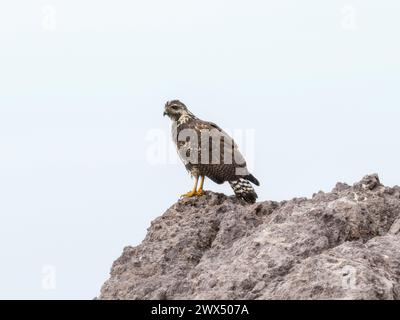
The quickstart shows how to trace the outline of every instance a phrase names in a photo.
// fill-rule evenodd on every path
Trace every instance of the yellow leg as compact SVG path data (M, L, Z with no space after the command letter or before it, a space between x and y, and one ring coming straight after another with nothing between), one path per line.
M193 190L187 193L182 195L181 197L193 197L197 195L197 189L198 181L198 177L199 176L195 177L195 182Z
M203 189L205 178L205 176L203 176L201 177L200 186L196 193L197 196L201 196L204 195L204 191Z

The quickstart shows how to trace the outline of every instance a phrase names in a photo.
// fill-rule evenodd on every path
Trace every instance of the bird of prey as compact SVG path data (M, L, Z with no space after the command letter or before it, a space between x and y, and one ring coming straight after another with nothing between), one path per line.
M201 120L188 110L185 104L177 100L169 101L165 104L164 115L167 115L172 121L172 131L173 139L180 157L189 173L194 177L195 183L192 191L181 196L186 197L202 196L204 193L203 189L205 177L207 177L219 185L228 181L237 197L244 200L249 203L255 203L258 197L251 183L260 186L259 181L248 171L246 162L232 138L214 123ZM200 187L197 187L200 179Z

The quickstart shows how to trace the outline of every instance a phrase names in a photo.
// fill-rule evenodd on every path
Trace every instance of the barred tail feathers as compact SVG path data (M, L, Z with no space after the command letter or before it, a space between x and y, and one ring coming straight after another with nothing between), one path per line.
M250 182L244 179L240 178L239 180L235 181L230 181L229 183L234 191L237 197L242 199L249 203L255 203L258 197L253 187Z

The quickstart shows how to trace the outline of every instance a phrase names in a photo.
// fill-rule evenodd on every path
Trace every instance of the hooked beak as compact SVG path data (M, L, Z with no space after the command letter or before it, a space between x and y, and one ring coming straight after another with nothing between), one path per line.
M165 112L164 110L163 116L165 117L167 114L166 110Z

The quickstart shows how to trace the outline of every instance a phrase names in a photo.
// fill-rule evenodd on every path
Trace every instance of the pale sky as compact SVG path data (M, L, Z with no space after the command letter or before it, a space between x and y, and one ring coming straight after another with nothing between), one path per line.
M215 122L226 130L244 133L247 138L237 142L251 163L251 170L261 183L257 191L261 200L281 200L331 190L337 181L353 183L369 173L377 172L386 185L400 184L400 150L399 146L400 90L400 2L396 0L293 1L219 1L45 0L7 0L0 3L0 247L2 257L0 271L0 298L69 299L90 299L98 295L102 283L106 280L113 261L120 255L124 246L140 244L151 222L192 187L192 181L178 160L169 138L170 122L162 114L165 101L180 98L198 117ZM208 181L205 188L232 194L228 185L218 186Z

